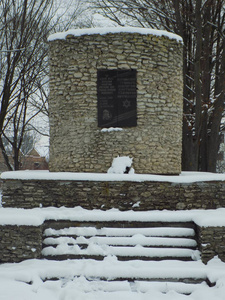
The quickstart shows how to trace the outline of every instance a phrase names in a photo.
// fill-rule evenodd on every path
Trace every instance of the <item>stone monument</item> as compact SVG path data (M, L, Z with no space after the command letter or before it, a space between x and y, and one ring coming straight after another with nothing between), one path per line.
M116 27L114 28L99 28L72 30L52 35L49 39L50 89L49 105L50 119L50 160L49 165L50 171L88 172L105 173L109 169L114 158L118 156L128 156L133 159L133 167L136 173L173 174L179 174L181 170L182 130L182 112L183 108L182 93L183 89L182 76L182 57L183 47L181 38L168 32L149 29L137 28Z

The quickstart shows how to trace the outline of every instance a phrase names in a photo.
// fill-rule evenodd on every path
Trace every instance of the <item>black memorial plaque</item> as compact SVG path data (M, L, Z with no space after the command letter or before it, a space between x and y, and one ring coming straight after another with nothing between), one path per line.
M107 127L114 126L117 122L117 107L115 99L116 97L116 74L114 70L99 70L98 73L98 80L97 84L98 96L98 123L99 127Z
M98 127L131 127L137 125L137 117L136 100L137 96L136 81L136 70L98 70L97 79L98 110Z
M137 124L137 117L136 100L137 96L136 79L136 70L123 70L118 73L117 80L117 92L118 114L118 123L120 127L129 127L136 126Z

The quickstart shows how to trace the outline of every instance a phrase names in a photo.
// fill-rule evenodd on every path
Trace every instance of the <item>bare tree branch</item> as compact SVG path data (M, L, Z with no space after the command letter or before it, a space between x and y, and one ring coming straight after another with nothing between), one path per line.
M75 24L87 5L83 6L84 0L69 0L65 4L61 1L49 0L0 0L0 104L0 147L6 162L7 166L11 169L3 141L3 138L11 146L14 159L14 169L19 169L19 154L27 130L31 129L31 122L40 114L48 116L48 94L47 90L48 82L48 63L47 58L48 50L46 41L49 34L58 30L66 30L70 25ZM80 26L83 23L79 21Z

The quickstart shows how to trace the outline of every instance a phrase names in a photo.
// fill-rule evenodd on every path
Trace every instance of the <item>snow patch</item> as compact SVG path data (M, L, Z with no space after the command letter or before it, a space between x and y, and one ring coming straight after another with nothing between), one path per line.
M109 128L105 128L101 129L101 132L105 133L106 132L114 132L123 131L123 128L115 127L111 127Z
M136 202L135 204L133 204L132 208L136 208L141 206L140 205L141 201Z
M118 156L118 157L113 159L112 166L109 168L107 173L123 174L125 173L130 174L134 174L134 169L132 168L131 167L133 159L128 156L121 156L123 157Z

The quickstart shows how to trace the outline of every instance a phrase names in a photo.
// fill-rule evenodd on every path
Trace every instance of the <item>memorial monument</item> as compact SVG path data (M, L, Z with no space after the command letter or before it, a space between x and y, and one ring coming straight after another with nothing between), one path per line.
M99 28L72 30L62 33L54 34L49 38L50 89L49 105L50 119L50 171L91 172L105 173L109 169L114 158L118 156L128 156L133 159L133 167L136 173L173 174L179 174L181 170L182 130L182 55L183 47L181 38L176 35L161 31L139 28Z

